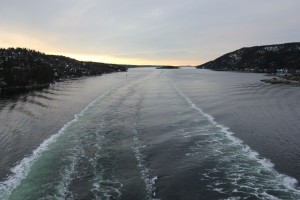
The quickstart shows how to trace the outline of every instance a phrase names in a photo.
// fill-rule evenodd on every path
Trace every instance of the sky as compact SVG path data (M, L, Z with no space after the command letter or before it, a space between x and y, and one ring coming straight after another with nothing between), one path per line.
M64 55L81 60L123 64L174 65L198 65L214 59L224 54L243 47L284 43L300 41L300 0L294 0L50 0L0 0L0 48L17 47L24 47L40 51L49 54Z

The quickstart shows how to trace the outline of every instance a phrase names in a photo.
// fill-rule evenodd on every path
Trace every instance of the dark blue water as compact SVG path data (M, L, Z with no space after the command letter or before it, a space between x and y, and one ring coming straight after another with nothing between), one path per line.
M55 84L46 89L12 97L3 97L1 101L0 167L0 199L300 199L300 192L297 186L300 171L297 167L300 161L299 146L299 125L300 113L295 99L300 95L299 86L273 86L259 82L263 75L204 71L193 69L172 70L135 69L129 71L128 76L123 73L112 74L99 77L71 81Z

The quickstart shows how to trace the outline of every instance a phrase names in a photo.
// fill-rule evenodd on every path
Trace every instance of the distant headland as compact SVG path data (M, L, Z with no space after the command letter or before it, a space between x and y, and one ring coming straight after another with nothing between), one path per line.
M157 69L180 69L180 67L176 66L162 66L160 67L155 68Z
M218 71L238 71L245 72L268 73L271 75L271 78L261 80L262 82L274 84L281 84L300 83L300 43L293 43L279 44L263 46L258 46L243 48L226 54L212 61L205 63L196 67L199 69L210 69Z
M127 67L123 65L79 61L68 57L56 55L47 55L37 51L24 48L9 48L7 49L0 49L0 89L3 90L15 89L20 90L25 89L42 87L50 83L66 79L83 77L101 75L101 74L124 71L127 71Z
M243 48L226 54L212 61L200 65L196 68L204 68L221 71L237 71L269 73L273 73L282 72L294 74L296 73L300 73L300 42L293 43L279 44L263 46L258 46Z

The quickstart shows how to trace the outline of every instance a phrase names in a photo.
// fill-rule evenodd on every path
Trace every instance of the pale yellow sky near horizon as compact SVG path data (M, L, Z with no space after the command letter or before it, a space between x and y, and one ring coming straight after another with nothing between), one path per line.
M117 64L121 64L144 65L166 65L183 66L192 65L190 66L198 65L204 63L200 61L194 61L172 60L152 60L132 58L123 58L115 56L107 55L89 54L79 53L75 53L68 51L62 51L56 48L51 46L47 46L47 44L37 40L33 38L27 37L24 35L13 34L7 35L0 33L0 48L26 48L38 51L44 53L52 55L61 55L76 59L82 61L88 61L108 63Z

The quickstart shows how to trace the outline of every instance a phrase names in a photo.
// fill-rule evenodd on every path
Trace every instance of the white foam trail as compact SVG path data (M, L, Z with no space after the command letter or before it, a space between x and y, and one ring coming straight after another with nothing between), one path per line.
M60 196L61 197L57 198L62 200L66 199L68 195L68 197L73 199L73 195L68 189L69 186L72 180L72 174L74 173L76 164L77 164L78 158L78 156L72 156L71 159L71 165L65 168L63 172L63 179L58 186L57 189Z
M123 186L124 185L117 180L104 180L103 178L103 174L105 170L102 165L97 162L100 157L104 156L103 152L101 155L100 151L101 151L104 140L104 135L100 135L98 131L95 134L97 143L96 144L97 151L96 152L93 159L91 159L91 163L93 167L93 176L94 174L93 182L93 186L92 190L91 190L93 194L95 199L98 200L103 199L104 196L107 200L115 198L112 196L115 196L120 197L121 195L121 190L120 190ZM104 121L101 121L100 126L100 131L104 125ZM97 164L101 165L101 171L97 170Z
M14 189L21 184L22 180L26 178L30 171L32 166L36 161L38 159L41 157L42 153L48 150L48 146L56 141L65 131L70 125L77 121L80 117L84 115L87 110L89 109L96 103L113 91L113 89L107 91L102 95L98 97L90 103L79 113L74 115L74 119L71 121L65 124L58 132L42 142L39 147L34 150L33 151L31 155L22 159L19 164L12 168L11 170L12 174L4 181L0 183L0 200L4 200L8 199Z
M135 156L138 162L138 168L140 168L142 177L146 186L147 198L147 199L152 200L160 200L156 198L155 199L156 194L156 190L155 183L158 178L159 177L151 177L149 173L150 170L145 166L144 161L145 156L142 154L141 149L145 147L141 142L137 136L138 132L134 129L133 131L135 136L133 137L134 145L133 150L135 154Z
M230 131L229 132L229 128L222 125L218 124L212 116L204 112L204 111L191 101L192 100L188 97L181 91L171 82L170 83L172 86L177 92L190 106L192 108L196 110L202 115L206 117L210 122L220 128L222 132L223 132L232 143L237 144L242 147L242 151L247 152L247 155L254 159L262 165L265 169L273 172L279 177L282 182L281 184L285 186L286 188L291 190L295 192L298 196L300 193L300 189L299 191L296 187L297 181L295 178L288 176L284 174L281 174L274 169L274 164L270 161L264 158L260 158L258 153L250 148L250 147L242 143L244 142L233 135L234 133Z

